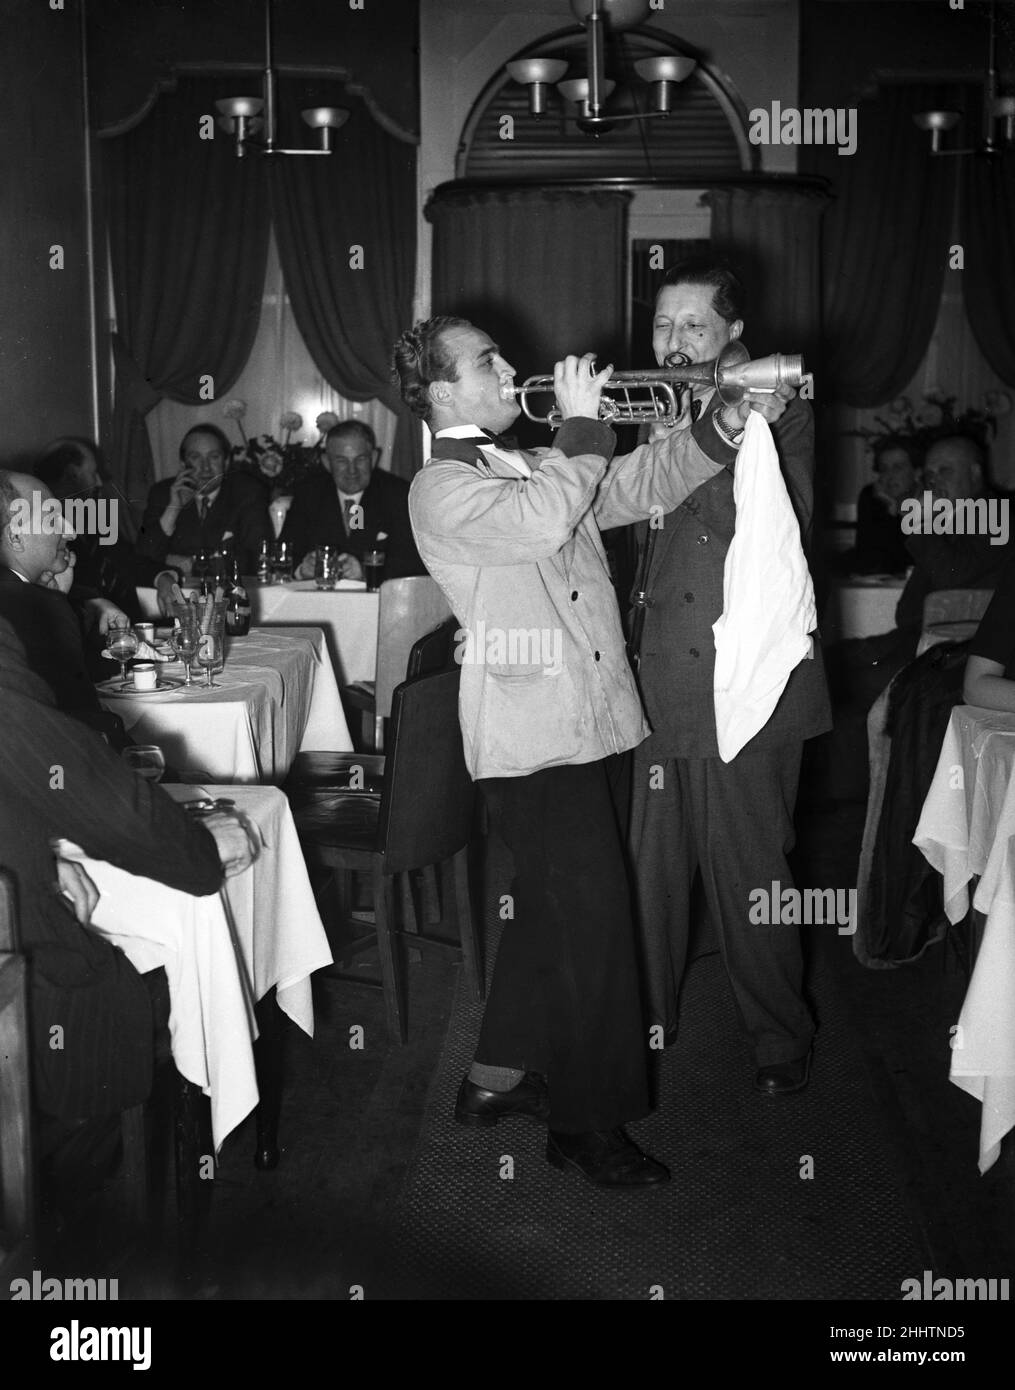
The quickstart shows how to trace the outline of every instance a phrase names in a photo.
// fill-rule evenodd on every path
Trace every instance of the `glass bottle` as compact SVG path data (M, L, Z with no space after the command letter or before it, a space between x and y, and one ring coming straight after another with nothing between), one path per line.
M224 596L227 602L226 615L226 633L231 636L245 636L249 633L251 618L251 606L249 596L242 583L239 560L235 557L232 562L232 574L225 586Z

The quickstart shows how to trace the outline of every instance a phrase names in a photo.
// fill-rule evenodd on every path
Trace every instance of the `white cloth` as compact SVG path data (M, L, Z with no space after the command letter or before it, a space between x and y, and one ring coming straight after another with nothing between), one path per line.
M273 585L252 585L249 590L253 622L261 627L284 628L292 625L320 627L324 631L336 678L340 684L374 680L376 675L379 603L379 592L366 592L364 581L340 581L336 591L319 591L314 580Z
M101 895L89 927L120 949L141 973L164 966L169 982L171 1048L178 1071L210 1097L215 1150L259 1101L252 1045L258 1034L252 1006L275 985L278 1007L311 1037L314 1027L311 974L332 962L286 797L276 788L228 786L166 786L175 801L193 800L203 795L230 797L261 832L262 851L252 868L225 881L224 893L195 897L87 857L64 841L64 850L82 863Z
M219 688L203 689L199 671L189 692L184 686L163 694L112 693L101 688L97 691L104 706L121 717L135 742L159 744L170 767L229 782L278 782L284 779L298 750L351 751L352 743L323 634L319 629L270 629L253 629L248 636L228 642L224 669L213 676ZM182 680L182 666L170 664L164 674Z
M960 705L952 711L932 783L912 841L942 876L945 912L953 924L960 922L969 908L969 883L979 876L972 905L986 917L983 935L952 1043L950 1080L982 1104L978 1167L983 1174L998 1160L1003 1136L1015 1127L1015 902L1015 715Z
M813 587L800 539L799 525L786 489L770 428L758 411L750 412L735 469L734 498L736 509L735 533L724 564L724 611L713 627L716 650L714 692L718 746L721 759L727 763L764 727L774 710L793 669L813 652L810 634L817 626Z

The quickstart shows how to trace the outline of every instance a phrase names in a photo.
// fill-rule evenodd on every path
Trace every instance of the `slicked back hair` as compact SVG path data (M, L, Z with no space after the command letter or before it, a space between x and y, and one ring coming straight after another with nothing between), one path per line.
M449 329L474 327L467 319L450 316L438 316L417 323L398 338L393 349L393 380L398 384L403 400L416 416L429 424L431 419L431 404L428 392L433 381L458 381L456 360L444 344L443 333Z

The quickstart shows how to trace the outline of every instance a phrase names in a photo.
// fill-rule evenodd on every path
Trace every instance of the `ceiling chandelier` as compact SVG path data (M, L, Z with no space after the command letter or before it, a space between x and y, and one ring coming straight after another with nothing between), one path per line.
M276 145L276 74L272 64L272 23L271 0L265 0L265 65L262 76L262 97L239 96L216 101L219 126L235 137L235 154L242 158L250 150L267 155L329 155L331 151L331 131L340 129L350 117L348 109L332 107L316 107L303 110L300 115L306 124L319 132L320 144L317 148L287 149Z
M535 117L546 113L549 86L554 83L563 98L576 106L580 127L593 133L614 123L649 119L671 114L674 86L689 77L697 65L696 60L683 54L664 54L638 60L634 65L637 75L652 86L652 110L645 112L626 111L617 115L603 115L602 107L617 85L605 76L604 62L606 29L618 32L644 22L650 11L650 0L571 0L571 10L586 30L587 76L561 81L568 67L566 60L539 57L519 59L507 64L506 71L513 80L529 87L529 111Z
M931 110L915 114L912 119L920 129L931 131L931 155L954 156L981 153L991 155L1015 146L1015 95L999 95L996 44L997 0L993 0L990 13L987 65L984 86L983 136L981 145L955 149L941 149L941 133L952 130L959 122L962 113L952 110ZM998 122L1003 123L999 140L997 134Z

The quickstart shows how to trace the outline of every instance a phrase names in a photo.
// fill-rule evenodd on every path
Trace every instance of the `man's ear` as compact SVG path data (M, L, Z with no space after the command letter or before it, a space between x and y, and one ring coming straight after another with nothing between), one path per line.
M744 325L742 320L738 319L729 324L729 332L731 341L740 338L742 334Z
M430 383L427 389L427 395L432 406L444 407L449 403L451 396L449 383L444 381L435 381Z

